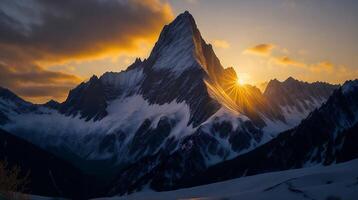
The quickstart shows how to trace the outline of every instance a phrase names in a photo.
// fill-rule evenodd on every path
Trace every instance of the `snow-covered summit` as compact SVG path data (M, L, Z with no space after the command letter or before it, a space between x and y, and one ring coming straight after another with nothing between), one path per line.
M171 23L163 28L159 38L153 49L149 59L154 61L152 68L158 70L169 70L175 72L179 75L184 71L193 68L200 68L205 70L210 76L212 72L222 72L223 68L212 49L212 46L206 43L202 37L193 17L188 11L181 14ZM211 70L208 68L216 68Z
M170 70L179 74L187 69L191 67L198 67L196 60L194 57L194 51L195 47L194 42L194 31L196 27L195 21L189 12L184 13L179 15L173 22L168 25L164 27L157 42L154 47L149 59L154 61L152 68L156 70Z

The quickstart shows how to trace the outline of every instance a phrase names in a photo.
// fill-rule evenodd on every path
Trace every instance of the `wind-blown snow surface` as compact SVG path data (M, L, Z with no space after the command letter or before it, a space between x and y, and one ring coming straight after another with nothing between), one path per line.
M300 200L304 199L325 200L354 200L358 199L358 158L349 162L333 165L327 167L319 166L308 168L269 173L235 179L223 182L166 192L155 192L148 189L144 191L121 197L103 198L100 200L157 200L180 199L205 199L216 200L220 199L235 200L256 200L279 199Z
M73 152L82 158L100 160L114 155L121 159L129 159L129 157L122 157L124 149L120 147L125 147L124 143L128 142L142 123L146 120L151 120L151 128L155 129L162 117L175 120L176 122L169 136L170 137L178 137L193 132L193 128L188 125L190 111L188 107L185 103L179 103L173 102L161 105L155 104L151 105L139 95L135 95L130 97L115 100L110 103L107 109L108 115L103 119L99 121L86 121L78 115L74 117L69 117L61 114L55 110L45 108L41 108L39 112L33 113L29 113L18 115L13 115L11 119L14 123L6 124L3 128L14 133L19 133L19 136L40 145L44 148L54 146L66 145ZM104 137L109 134L118 133L119 131L125 138L122 144L118 144L113 146L120 148L111 154L107 154L103 152L98 152L100 143L99 137Z

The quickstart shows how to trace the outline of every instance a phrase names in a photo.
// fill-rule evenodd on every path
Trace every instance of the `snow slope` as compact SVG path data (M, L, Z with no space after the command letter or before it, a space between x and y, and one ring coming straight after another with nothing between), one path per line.
M296 200L307 199L323 200L336 199L353 200L358 199L358 159L347 162L326 167L320 166L262 174L253 176L244 177L223 182L183 189L165 192L155 192L148 189L144 191L121 197L101 198L101 200L157 200L180 199L203 199L212 200L216 199L245 200L282 199Z
M18 115L12 115L10 119L14 122L5 125L4 128L12 131L16 133L24 133L17 135L35 143L44 148L48 146L55 146L66 140L67 144L72 152L76 153L80 157L88 159L104 159L108 156L118 156L119 159L130 159L130 155L123 156L124 147L123 142L128 142L137 130L140 125L146 120L150 120L152 129L156 128L160 120L164 117L175 120L176 122L172 129L170 137L179 137L178 135L193 133L192 126L187 126L189 119L189 109L186 104L173 102L161 105L155 104L151 105L139 95L135 95L127 98L113 100L107 108L108 116L100 121L86 121L78 116L72 117L68 117L48 108L39 108L41 114L35 113L29 113ZM109 153L100 150L101 141L98 137L102 138L112 134L119 134L124 140L114 145L117 149L117 151ZM116 140L111 141L116 143ZM48 137L43 137L45 135Z

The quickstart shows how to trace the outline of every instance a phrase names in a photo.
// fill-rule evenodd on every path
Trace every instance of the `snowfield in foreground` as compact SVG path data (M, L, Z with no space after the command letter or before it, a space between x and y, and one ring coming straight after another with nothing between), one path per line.
M303 199L318 200L354 200L358 199L358 159L356 159L345 163L333 165L327 167L319 166L308 168L283 171L263 174L235 179L227 181L196 187L165 192L143 191L126 196L109 198L103 198L100 200L156 200L187 199L224 200L266 200L271 199L278 200L282 199L291 200L299 200Z

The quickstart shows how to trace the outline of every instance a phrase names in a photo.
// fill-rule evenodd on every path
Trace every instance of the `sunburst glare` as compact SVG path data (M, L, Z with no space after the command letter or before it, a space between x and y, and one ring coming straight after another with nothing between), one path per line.
M245 84L245 80L242 78L238 78L236 82L238 85L244 85Z

